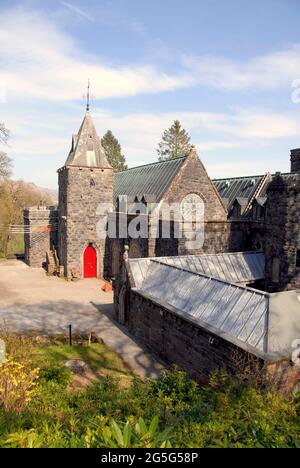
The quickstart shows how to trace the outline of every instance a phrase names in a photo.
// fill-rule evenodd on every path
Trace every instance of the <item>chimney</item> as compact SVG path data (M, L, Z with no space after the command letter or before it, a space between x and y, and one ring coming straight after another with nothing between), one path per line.
M300 173L300 148L295 149L291 150L291 159L290 157L291 163L291 172L296 173Z

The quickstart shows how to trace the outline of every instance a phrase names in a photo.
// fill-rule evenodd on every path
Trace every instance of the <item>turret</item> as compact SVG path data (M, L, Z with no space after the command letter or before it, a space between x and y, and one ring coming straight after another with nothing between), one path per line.
M291 155L290 159L291 163L291 172L294 173L300 173L300 148L295 149L291 150Z

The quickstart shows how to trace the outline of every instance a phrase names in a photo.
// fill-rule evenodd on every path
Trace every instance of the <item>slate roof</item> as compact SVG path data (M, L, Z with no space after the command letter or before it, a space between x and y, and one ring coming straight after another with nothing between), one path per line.
M144 196L151 198L151 201L159 202L174 178L185 161L185 157L181 157L173 160L153 163L132 168L115 174L115 200L120 195L125 195L133 201L136 196L139 200ZM268 174L259 175L217 179L213 179L212 181L229 213L231 212L233 205L236 200L242 207L246 207L250 201L256 195L257 202L264 204L268 185L267 178ZM295 175L291 173L280 174L285 180Z
M186 158L182 157L173 160L153 163L129 169L115 174L115 199L120 195L126 195L129 197L133 198L137 196L141 197L145 195L149 195L154 196L156 202L159 202L172 181L184 163Z
M256 176L252 176L218 179L214 179L213 182L225 204L229 213L235 201L236 200L243 207L247 205L264 179L265 175L258 175ZM258 202L264 204L266 200L267 189L269 182L264 183L259 191L259 195L256 198ZM296 174L291 173L280 174L284 180L287 180ZM271 177L275 177L274 173Z
M263 176L251 176L249 177L240 177L221 179L217 179L213 180L213 182L220 195L223 200L224 198L229 212L233 204L236 199L245 199L250 200L263 178Z
M103 148L102 147L101 142L98 136L92 119L91 115L87 110L80 128L78 134L73 135L72 142L72 146L65 165L66 166L86 167L111 168L108 162Z

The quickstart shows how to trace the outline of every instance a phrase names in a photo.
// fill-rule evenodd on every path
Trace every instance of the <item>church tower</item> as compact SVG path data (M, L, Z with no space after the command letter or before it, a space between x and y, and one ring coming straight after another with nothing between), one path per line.
M64 269L64 273L69 279L75 276L82 278L102 277L106 276L106 240L97 234L97 223L104 221L104 214L97 214L100 204L112 204L114 188L114 171L108 162L100 140L95 129L89 109L89 104L78 134L73 135L71 150L64 166L58 170L59 184L58 236L58 252L60 263Z

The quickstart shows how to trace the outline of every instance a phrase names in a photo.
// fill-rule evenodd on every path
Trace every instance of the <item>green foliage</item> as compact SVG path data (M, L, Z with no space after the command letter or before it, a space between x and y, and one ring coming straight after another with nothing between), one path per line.
M53 382L65 388L67 387L71 380L72 374L69 370L61 366L57 365L53 365L48 367L40 369L40 378L45 381L48 382Z
M161 161L179 158L177 157L187 156L191 150L190 139L189 135L186 130L181 127L181 123L176 119L173 124L169 129L165 130L163 134L162 139L158 146L157 152L159 156L159 161Z
M96 372L100 369L102 376L108 376L117 378L121 384L131 379L131 377L121 358L117 354L110 350L103 343L94 343L89 346L86 342L81 344L74 344L72 347L64 344L58 344L46 346L39 349L35 358L36 361L40 368L56 366L64 363L64 361L77 359L82 360L89 365L92 371Z
M66 381L57 366L66 358L72 358L71 347L59 345L43 346L33 360L33 366L42 360L44 369L36 389L35 396L24 409L21 414L8 413L0 409L0 447L170 447L231 447L300 447L299 431L300 411L300 394L283 397L274 391L255 388L249 384L233 380L223 371L213 373L208 386L200 388L180 370L175 368L163 375L159 381L148 380L144 382L137 378L132 378L129 372L126 386L120 379L120 372L114 370L117 363L116 359L109 358L111 352L102 345L97 350L99 366L98 370L102 376L99 381L78 391L65 390ZM14 338L9 345L9 349L20 343ZM96 355L89 362L96 370ZM16 351L15 358L21 358ZM83 345L83 353L87 352ZM74 354L80 353L78 348Z
M23 253L18 250L23 246L19 238L14 235L9 234L8 229L9 225L23 225L23 209L27 206L33 206L38 205L41 201L46 204L52 204L52 199L43 197L38 189L34 188L33 186L22 181L15 181L7 179L8 180L0 180L0 204L1 208L0 213L0 226L3 226L0 230L0 252L5 256L9 253Z
M113 168L118 172L124 171L128 168L125 158L122 154L121 146L119 142L114 136L110 130L103 136L101 143L106 154L108 161Z
M140 417L137 422L133 421L132 418L122 425L117 423L113 418L110 423L98 428L94 431L90 430L87 435L86 440L90 447L128 448L170 448L171 444L168 438L170 435L171 429L159 430L159 421L157 416L153 418L148 427L143 418Z
M199 394L198 389L196 382L188 378L187 374L183 371L174 366L172 371L164 372L160 380L150 383L150 388L154 395L158 396L169 397L176 405L180 402L187 403L189 404L197 400L198 394Z

